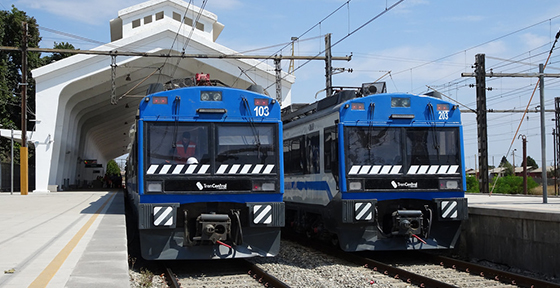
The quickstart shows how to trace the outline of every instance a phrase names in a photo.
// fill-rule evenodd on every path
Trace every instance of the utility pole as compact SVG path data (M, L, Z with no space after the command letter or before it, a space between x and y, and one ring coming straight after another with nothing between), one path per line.
M540 98L541 132L541 151L543 171L542 170L543 184L543 203L547 203L547 188L546 149L545 121L544 90L544 77L556 78L560 78L560 74L544 73L544 64L539 64L539 73L485 73L485 71L479 71L480 68L484 69L484 54L477 54L475 57L475 73L461 73L461 77L476 77L477 95L477 119L479 130L479 154L482 146L486 145L486 154L487 152L487 134L481 135L481 125L483 125L484 130L486 133L486 108L485 81L485 77L521 77L525 78L532 77L538 77L540 86ZM484 100L484 111L479 110L483 103L478 103ZM480 164L481 168L485 165L481 162ZM483 65L479 65L481 60ZM481 155L478 160L482 160ZM483 85L478 84L482 81ZM484 113L484 117L480 116Z
M523 146L523 189L524 195L527 195L527 150L527 142L526 137L527 136L523 135L518 136L522 138Z
M326 97L330 97L333 93L332 82L332 64L331 43L331 35L329 32L325 37L325 55L326 85Z
M22 55L21 81L20 85L21 95L21 126L22 136L21 134L22 143L20 149L20 187L21 195L28 195L28 151L26 135L27 131L27 120L26 113L27 107L26 103L27 99L27 34L27 22L22 22L23 30L22 28L23 33L22 37L23 41L21 49Z
M544 104L545 101L544 96L544 75L543 77L544 70L544 66L541 62L539 65L539 81L540 95L541 115L540 113L541 119L541 155L543 170L542 168L543 191L543 203L547 203L548 196L547 193L547 176L546 153L546 130Z
M274 61L275 65L276 81L276 99L278 102L281 107L282 102L282 98L281 79L282 79L281 74L281 63L280 59L275 59Z
M555 140L556 145L555 152L555 194L558 195L558 189L557 191L558 186L557 183L558 171L557 173L558 167L558 161L560 161L560 107L560 97L555 97L555 120L554 118L556 131Z
M553 128L553 134L552 132L553 137L553 141L554 153L553 158L554 156L554 163L553 173L554 181L554 195L557 195L557 157L556 159L557 153L556 155L557 147L557 143L556 130L557 129Z
M479 185L481 193L489 193L488 164L487 122L486 105L486 92L485 79L486 75L485 68L485 54L477 54L475 57L475 72L476 84L477 106L477 128L478 136L479 168L480 172Z

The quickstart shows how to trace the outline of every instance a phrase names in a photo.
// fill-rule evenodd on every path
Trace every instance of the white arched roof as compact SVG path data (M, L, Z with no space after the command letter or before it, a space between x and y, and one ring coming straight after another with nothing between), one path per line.
M246 75L240 73L240 69L247 70L251 79L265 88L275 82L274 68L257 60L221 59L190 59L120 56L116 58L115 95L119 98L132 88L128 96L120 99L116 105L111 105L112 78L111 56L78 54L31 71L36 82L36 109L37 125L31 139L36 147L36 192L52 190L54 185L60 186L64 183L74 184L87 179L87 171L81 159L97 159L105 168L108 161L124 154L129 141L128 132L134 119L139 101L152 83L163 83L173 79L191 77L198 73L209 73L211 77L234 87L245 89L253 83ZM152 0L118 11L118 17L111 21L111 37L113 41L92 50L111 51L144 52L162 54L166 53L207 54L232 54L236 52L215 42L224 27L217 19L216 15L204 10L198 23L193 23L200 8L178 0ZM283 74L282 93L283 104L289 104L294 76ZM275 98L275 86L268 92ZM181 24L181 18L185 15L186 24ZM186 50L182 51L184 43L188 43ZM156 70L164 64L163 69Z

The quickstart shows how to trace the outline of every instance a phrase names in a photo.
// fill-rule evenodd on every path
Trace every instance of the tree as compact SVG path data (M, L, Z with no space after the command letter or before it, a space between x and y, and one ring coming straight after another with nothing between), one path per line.
M536 162L532 157L528 156L527 157L527 167L532 167L534 169L539 168L538 164Z
M501 167L505 168L504 175L508 176L513 175L514 175L514 169L512 165L509 162L505 156L503 156L500 163L499 167Z
M107 163L107 167L106 174L109 175L121 175L121 172L119 167L115 160L111 160Z
M0 104L0 115L2 115L0 122L3 126L2 129L10 129L21 130L21 89L20 91L22 59L20 51L0 51ZM21 47L23 30L22 22L28 22L28 47L38 47L41 40L37 26L36 20L32 17L27 16L25 12L19 10L12 6L12 11L0 11L0 45L4 46ZM28 75L27 95L28 111L35 111L35 85L31 75L30 70L40 66L39 53L34 53L28 52ZM10 158L11 140L3 138L0 141L0 160L7 162ZM19 149L14 149L14 154L15 162L19 164ZM32 130L33 122L27 121L28 132ZM32 150L29 155L33 155Z
M0 51L0 123L3 129L8 129L21 130L21 95L20 91L22 60L22 56L20 51ZM39 47L39 43L41 39L36 19L32 17L12 6L11 11L0 11L0 46L21 47L23 30L22 22L28 23L27 33L27 47ZM31 70L69 56L69 53L53 53L53 55L40 58L40 53L36 52L28 52L27 63L27 77L28 81L27 86L27 131L32 131L35 122L29 120L34 119L35 103L35 82L31 74ZM11 140L6 138L0 137L0 162L10 162L11 152ZM58 43L54 42L54 48L67 49L75 49L70 43ZM14 149L14 162L19 165L19 144L16 143ZM34 163L34 152L32 146L29 150L30 163Z
M51 53L53 54L41 58L43 65L46 65L57 61L73 55L74 54L68 53ZM55 42L53 48L56 49L67 49L74 50L75 48L73 45L67 42L63 42L59 43Z

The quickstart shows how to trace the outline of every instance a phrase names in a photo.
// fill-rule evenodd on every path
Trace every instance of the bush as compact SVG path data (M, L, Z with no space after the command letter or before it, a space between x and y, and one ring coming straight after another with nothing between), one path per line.
M465 191L472 193L479 193L480 191L479 187L479 183L475 176L467 176L466 179L467 186L467 190Z
M523 194L523 177L517 176L506 176L497 178L497 180L493 179L490 184L490 191L495 183L495 187L492 193L511 194ZM539 186L534 180L533 178L529 177L527 179L527 189L529 190Z

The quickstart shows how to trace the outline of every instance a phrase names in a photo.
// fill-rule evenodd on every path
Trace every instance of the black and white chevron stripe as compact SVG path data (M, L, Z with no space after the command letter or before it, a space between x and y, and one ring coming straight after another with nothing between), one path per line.
M253 223L256 224L271 224L272 222L272 205L256 205L254 206L253 207Z
M441 204L441 217L445 219L450 219L457 218L458 216L458 205L457 201L442 201Z
M177 164L151 164L146 173L146 174L151 175L171 175L194 174L204 174L208 172L210 165L206 164L193 164L189 165Z
M274 168L276 164L266 164L268 165L260 164L221 164L215 174L270 174Z
M173 175L196 174L207 174L210 167L210 164L193 164L189 165L179 164L151 164L146 173L148 175ZM275 164L221 164L218 168L215 174L227 174L231 175L234 174L268 174L272 173L275 167Z
M354 204L354 208L355 220L359 221L363 221L364 220L368 221L373 219L373 212L374 207L372 203L368 202L358 202Z
M400 174L402 167L402 165L353 165L349 171L349 175L391 175ZM408 169L407 175L429 175L456 174L458 173L459 165L413 165Z
M153 211L154 215L153 220L154 218L154 223L153 221L154 226L172 226L173 224L173 208L169 206L161 207L163 206L155 206Z

